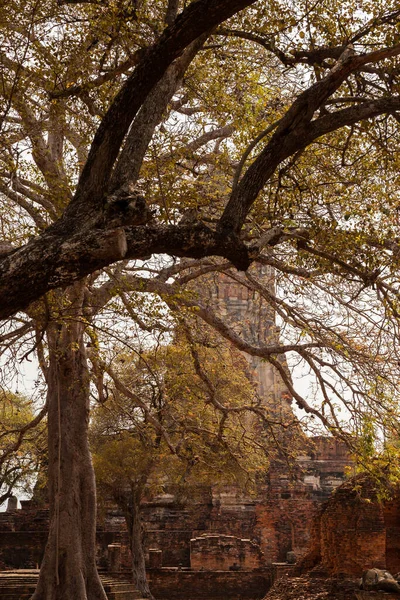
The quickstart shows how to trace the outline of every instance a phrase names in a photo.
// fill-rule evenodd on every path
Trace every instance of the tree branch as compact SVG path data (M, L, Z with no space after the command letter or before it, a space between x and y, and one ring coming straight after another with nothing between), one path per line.
M156 44L147 51L112 103L95 135L88 158L80 178L75 196L66 211L64 220L55 227L65 229L67 223L73 229L84 220L92 222L93 210L99 211L102 199L108 185L111 172L124 138L137 112L152 89L160 80L171 63L197 38L210 31L217 25L242 9L252 4L257 0L195 0L181 13L172 26L167 28Z
M318 120L311 122L315 113L340 86L348 76L366 64L400 54L400 44L393 47L358 56L345 52L335 66L326 77L316 83L306 90L299 96L281 119L277 128L266 147L249 167L239 183L233 191L219 223L219 230L239 232L253 203L256 199L260 191L281 162L296 152L304 148L317 138L344 125L353 123L363 118L370 118L384 112L392 112L398 109L399 98L383 98L378 101L379 105L374 105L374 109L367 110L366 105L373 104L373 102L346 109L354 112L348 113L340 112L343 118L335 117L336 113L322 117L325 121ZM355 118L355 111L359 111L359 119ZM319 127L314 124L318 123Z

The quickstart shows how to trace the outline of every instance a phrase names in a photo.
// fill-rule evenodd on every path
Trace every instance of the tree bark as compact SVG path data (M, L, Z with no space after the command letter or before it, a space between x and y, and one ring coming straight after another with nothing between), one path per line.
M143 528L140 513L140 498L133 492L130 499L128 512L125 514L125 518L128 530L131 553L133 578L136 585L143 597L154 600L147 581L143 538Z
M250 264L247 247L237 236L219 235L202 223L191 225L155 225L124 227L112 229L95 229L78 233L72 236L54 235L49 231L19 249L0 259L0 319L6 318L20 310L26 309L29 305L50 290L70 285L97 270L122 259L146 259L152 254L169 254L175 256L198 258L214 255L222 256L228 259L238 268L245 270Z
M150 472L151 468L143 474L139 483L131 485L129 489L127 488L123 490L113 488L111 491L118 506L123 512L127 528L131 553L133 581L144 598L154 599L149 587L146 575L146 571L142 524L140 506L145 483Z
M89 415L89 376L83 339L84 325L79 313L83 288L82 283L67 292L75 298L62 325L53 323L48 327L49 349L48 392L49 411L48 416L50 520L50 529L37 588L31 600L107 600L97 572L95 560L96 542L96 495L94 473L87 439Z

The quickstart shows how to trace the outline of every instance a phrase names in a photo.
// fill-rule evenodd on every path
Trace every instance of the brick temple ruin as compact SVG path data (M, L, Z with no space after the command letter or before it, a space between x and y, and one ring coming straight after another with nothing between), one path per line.
M203 487L193 492L190 502L184 503L171 491L146 502L143 511L146 528L146 544L151 589L156 597L181 598L193 597L187 590L202 590L204 598L217 597L219 588L224 597L262 598L273 579L286 572L292 563L309 554L313 541L313 524L322 504L346 478L351 462L344 445L329 437L319 436L306 443L304 453L297 456L295 473L289 473L284 461L275 461L260 483L256 497L247 497L235 487ZM19 511L11 502L9 511L0 514L0 568L35 568L40 563L47 536L48 516L46 508L38 508L26 500ZM276 340L278 335L273 312L260 298L225 275L219 275L210 288L210 300L218 305L220 313L251 343L265 343ZM130 561L123 515L111 506L98 525L98 560L100 568L129 569ZM257 381L259 393L273 415L284 419L293 418L291 399L277 371L269 363L249 356L249 367L252 377ZM263 276L273 286L273 272L264 266Z

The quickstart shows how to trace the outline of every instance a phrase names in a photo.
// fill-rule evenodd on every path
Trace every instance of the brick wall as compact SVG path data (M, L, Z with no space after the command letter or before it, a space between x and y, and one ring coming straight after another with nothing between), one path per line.
M205 600L227 600L259 600L264 597L271 585L271 574L268 570L261 572L240 572L220 571L215 572L205 571L189 572L164 569L149 572L150 588L155 597L161 600Z
M400 572L400 498L398 493L393 499L384 503L383 509L383 513L386 530L386 568L393 574Z
M242 539L234 536L220 535L206 535L200 537L191 539L190 544L190 556L191 568L194 570L228 570L234 568L245 570L251 570L258 569L264 565L264 558L259 545L253 542L249 539Z
M286 462L274 464L260 487L257 498L246 497L232 486L216 490L199 486L186 501L171 492L143 504L143 515L146 528L146 549L162 549L164 566L190 566L190 540L206 534L233 536L241 540L246 539L259 545L264 558L260 559L264 565L285 561L287 552L294 551L298 559L308 552L313 519L322 501L329 497L333 481L342 480L345 466L348 462L348 456L341 446L329 439L318 438L312 454L301 456L294 480L288 476ZM37 553L34 540L26 546L26 561L23 555L24 549L20 544L19 564L36 561L43 549L48 523L47 510L35 510L27 505L22 510L0 514L0 531L34 531L43 532L37 539ZM122 564L128 569L130 565L129 551L124 519L115 506L107 506L98 524L98 560L102 567L107 563L107 544L118 543L122 544ZM387 507L386 516L389 539L387 543L391 564L397 564L399 533L395 516L399 508ZM4 545L0 550L0 562L12 561L9 566L17 566L15 554L11 555ZM331 521L347 518L336 508L337 515L331 514ZM218 552L216 547L216 554L212 559L210 550L208 560L216 564ZM328 543L325 552L328 561L336 562L329 556ZM372 513L366 516L366 521L375 517ZM258 566L258 560L252 558L253 564ZM244 561L250 565L250 557Z
M383 505L378 500L372 481L367 476L359 476L350 480L337 489L332 497L323 508L319 517L319 548L322 567L331 574L339 574L360 576L365 569L373 567L386 568L386 529Z
M260 546L265 558L265 563L282 562L286 560L287 552L294 551L298 559L304 555L308 550L313 519L317 513L320 505L320 501L309 487L301 482L292 483L285 478L278 477L271 480L256 508L256 524L255 531L260 541Z
M4 568L9 567L18 569L29 568L36 568L41 562L47 538L47 531L18 531L10 532L5 530L0 533L0 562Z

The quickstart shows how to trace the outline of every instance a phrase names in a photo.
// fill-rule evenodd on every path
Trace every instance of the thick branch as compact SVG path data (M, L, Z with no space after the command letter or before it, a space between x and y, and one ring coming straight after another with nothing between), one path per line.
M220 221L220 229L224 230L239 232L253 203L256 199L260 191L282 161L308 145L318 137L345 125L350 124L364 118L370 118L384 112L392 112L398 110L399 99L383 98L375 102L362 104L346 110L352 111L359 111L360 116L354 120L354 112L347 122L345 118L335 120L335 113L326 116L327 121L323 127L320 119L312 122L313 115L339 87L348 76L366 64L378 61L388 57L400 54L400 44L395 47L358 56L345 53L335 66L326 77L309 88L298 97L281 120L276 130L266 147L248 169L237 186L233 191ZM374 104L374 109L368 110L361 110L366 105ZM327 122L332 118L332 126L327 126ZM393 108L388 109L388 100ZM320 127L314 126L317 121ZM334 120L338 126L333 126Z
M148 96L142 106L131 127L115 168L110 185L110 189L116 189L127 181L134 183L138 178L143 159L156 127L160 122L172 97L180 85L185 72L207 37L206 33L188 47L179 59L169 66L164 75Z
M245 270L250 264L246 246L236 237L220 236L201 223L189 226L148 226L102 230L85 231L70 237L52 235L48 232L7 256L0 263L0 295L1 299L0 318L5 318L26 307L33 301L51 289L66 286L86 275L124 258L143 259L153 254L168 254L174 256L197 258L213 255L221 256L230 260L238 268Z
M135 116L149 93L162 77L170 64L183 52L186 47L203 34L210 31L217 25L247 6L252 4L257 0L195 0L179 15L172 26L167 28L159 40L146 54L122 88L108 110L96 134L85 166L79 181L75 197L66 211L64 222L60 223L55 227L66 229L68 223L72 228L81 221L91 219L94 209L98 209L108 185L111 172L124 138Z
M168 0L168 5L165 17L165 21L166 25L171 26L175 20L177 16L179 8L179 0Z

